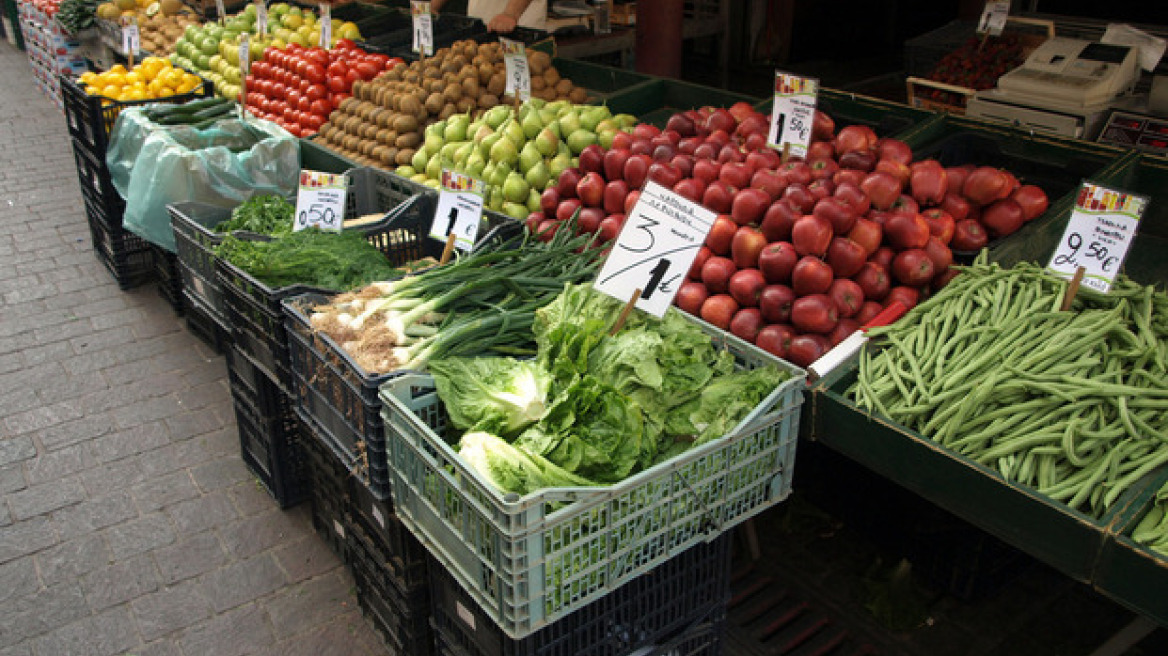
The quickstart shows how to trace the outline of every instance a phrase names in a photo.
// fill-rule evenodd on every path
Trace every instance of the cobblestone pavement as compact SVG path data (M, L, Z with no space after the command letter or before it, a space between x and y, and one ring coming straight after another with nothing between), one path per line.
M0 629L0 656L133 655L144 656L381 654L385 649L357 609L351 577L313 531L306 507L281 512L241 462L224 361L196 339L151 285L122 293L92 251L64 115L35 86L25 54L0 42L0 322Z

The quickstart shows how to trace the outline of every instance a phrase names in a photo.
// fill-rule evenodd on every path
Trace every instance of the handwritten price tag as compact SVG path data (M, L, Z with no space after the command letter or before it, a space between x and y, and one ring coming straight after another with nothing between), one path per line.
M139 52L140 41L139 28L135 19L131 19L123 25L122 32L122 48L123 54L127 57L132 57Z
M661 318L672 302L716 218L715 213L653 182L648 182L618 236L610 254L596 279L595 288L622 301L628 301L638 289L642 292L635 306Z
M814 114L817 104L818 82L815 78L806 78L776 71L775 91L768 144L777 149L786 149L791 156L805 156L810 144Z
M1009 0L991 0L986 3L978 23L977 34L988 34L992 36L1001 36L1007 21L1011 4Z
M347 177L343 174L333 174L307 170L302 170L300 174L298 195L293 230L298 231L311 227L337 232L341 230L344 215L347 186Z
M1109 189L1086 181L1082 186L1061 240L1047 268L1064 277L1071 278L1079 266L1086 268L1082 284L1105 293L1109 291L1135 236L1140 219L1148 203L1148 198Z
M411 1L411 10L413 21L413 40L412 51L426 56L433 56L433 37L431 7L431 3L427 1L415 1Z
M430 236L444 243L452 232L456 235L455 246L462 251L469 251L474 245L479 228L483 205L483 183L467 175L443 169L442 176L442 186L430 232Z
M504 93L516 96L520 101L525 102L531 98L531 81L525 51L525 47L522 42L501 38L500 39L504 54L506 84Z
M319 44L321 48L328 49L332 42L332 30L331 5L327 4L320 4L320 39Z
M249 34L242 34L238 52L240 72L242 76L247 76L250 71L250 51Z
M256 8L256 20L257 32L261 37L266 38L268 31L268 13L266 4L264 0L256 0L255 6Z

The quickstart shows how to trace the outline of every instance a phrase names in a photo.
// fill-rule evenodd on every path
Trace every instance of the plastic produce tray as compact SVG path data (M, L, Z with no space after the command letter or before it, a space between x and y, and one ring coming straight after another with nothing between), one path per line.
M101 219L110 227L121 227L125 207L125 203L115 188L103 157L99 159L82 145L74 141L73 148L79 181L83 197L87 202L100 209Z
M217 353L223 354L231 343L229 328L217 320L200 300L190 294L188 289L183 289L184 313L189 331L200 339Z
M112 225L104 208L97 206L88 199L84 200L93 248L99 261L104 265L114 278L120 289L127 290L141 285L154 279L156 274L153 251L149 242L125 230L120 224L120 216L117 225Z
M171 96L166 98L137 101L118 101L98 96L89 96L71 77L61 76L60 83L68 129L75 142L104 164L105 156L110 134L115 124L117 117L124 108L154 103L181 104L194 99L211 95L210 87L205 81L191 93Z
M306 457L301 446L302 434L293 404L276 383L266 375L234 344L227 349L228 372L241 446L241 455L244 461L282 508L287 508L297 505L308 497L310 486Z
M281 303L287 296L309 293L325 294L335 290L325 290L304 285L295 285L273 288L258 280L242 269L210 254L215 289L222 295L226 321L241 349L256 361L269 377L291 393L292 381L289 369L288 342ZM398 232L403 221L415 223L428 221L434 210L436 200L433 193L414 197L417 186L403 179L375 169L359 168L348 172L349 184L346 200L345 218L398 211L378 222L358 228L391 262L404 262L414 258L405 257L406 252L414 248L417 234Z
M431 568L430 583L434 626L451 649L473 656L616 656L633 653L657 653L642 651L660 644L696 625L725 614L730 590L730 536L723 536L709 543L697 544L600 598L520 640L509 638L452 575L438 567Z
M286 297L283 301L293 389L301 408L311 416L339 453L352 474L381 498L388 498L390 484L378 386L398 373L370 374L355 363L339 344L326 335L315 332L305 311L306 307L327 302L328 296L309 293ZM401 264L427 256L439 258L444 245L428 236L433 209L428 212L402 211L390 220L385 229L404 230L410 237L398 243L389 255L391 262ZM489 230L480 229L480 245L506 239L522 230L521 224L501 215L485 216ZM433 196L417 196L417 202L437 202Z
M894 137L900 135L914 127L934 119L936 115L931 112L903 104L844 91L820 87L816 107L825 112L835 121L837 129L849 125L866 125L874 129L879 136ZM773 97L756 104L755 108L769 117L772 111Z
M182 279L178 267L177 256L157 246L152 246L154 258L155 273L159 294L174 310L177 315L182 316L183 312Z
M315 530L326 542L334 553L345 563L350 562L347 543L351 521L349 513L351 502L348 483L349 474L321 435L320 430L311 419L297 409L297 414L302 432L302 444L311 486L310 499L313 525Z
M343 173L360 165L323 145L318 139L318 135L313 135L308 138L299 139L300 148L301 168L304 169L329 173Z
M380 499L361 483L354 479L351 491L351 512L354 526L360 529L357 534L365 541L367 554L378 563L381 574L399 590L405 593L425 588L427 584L427 551L418 540L404 525L393 511L391 502L387 499Z
M552 64L563 78L570 79L574 85L583 87L588 91L588 103L602 103L609 98L629 88L653 80L650 76L622 69L597 64L581 60L558 58L553 59Z
M694 320L746 369L773 364L793 373L730 433L609 487L541 490L521 498L503 494L466 464L443 438L448 420L429 375L404 374L387 381L381 388L395 508L404 523L509 636L518 640L586 605L695 544L709 540L785 499L790 492L805 372L703 322Z
M625 89L609 97L607 104L613 113L628 113L639 117L640 122L653 124L663 128L670 117L677 112L706 106L729 107L738 102L744 102L753 106L761 102L759 98L671 79L653 78L651 80Z
M379 560L366 549L366 542L358 537L363 533L359 526L353 526L348 546L351 559L351 568L356 586L358 603L363 611L372 621L373 625L382 636L391 653L414 656L428 656L434 652L435 643L429 622L430 610L427 591L424 586L407 593L386 581Z
M182 286L190 294L198 298L214 317L222 324L229 325L222 289L215 275L215 256L213 249L222 242L223 234L215 231L214 227L231 217L231 209L194 201L184 201L167 205L167 209L170 216Z
M1168 556L1134 541L1131 536L1134 529L1150 510L1156 493L1168 480L1168 470L1162 470L1160 475L1149 481L1138 503L1133 504L1134 511L1124 518L1104 545L1094 579L1093 587L1139 613L1154 619L1162 625L1168 625L1168 600L1163 593L1165 583L1168 579Z

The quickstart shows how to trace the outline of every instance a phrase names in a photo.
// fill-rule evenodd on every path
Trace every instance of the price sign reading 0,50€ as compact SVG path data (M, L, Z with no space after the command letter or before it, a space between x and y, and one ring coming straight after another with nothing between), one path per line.
M596 279L595 288L624 302L628 301L638 288L642 293L635 306L657 317L662 317L674 298L716 218L715 213L653 182L648 182L616 240L611 252Z
M505 86L505 93L516 96L520 101L525 102L531 98L531 81L525 51L525 45L521 42L500 38L504 56L506 81Z
M463 251L469 251L474 245L479 228L483 204L483 183L467 175L443 169L442 176L442 187L430 231L430 236L441 241L446 241L451 233L455 234L455 246Z
M1061 240L1053 253L1048 268L1060 275L1070 279L1080 266L1086 270L1081 284L1106 293L1110 289L1136 233L1140 219L1149 202L1146 197L1109 189L1086 181L1081 188Z
M431 2L414 0L411 4L413 31L412 51L427 56L433 56L433 32L431 10Z
M347 186L347 177L343 174L333 174L307 170L302 170L300 174L296 210L293 229L298 231L311 227L337 232L341 231L344 215Z
M776 72L775 89L768 144L780 150L786 150L787 155L802 157L806 155L811 139L814 115L817 103L818 81L813 78L806 78L780 72Z

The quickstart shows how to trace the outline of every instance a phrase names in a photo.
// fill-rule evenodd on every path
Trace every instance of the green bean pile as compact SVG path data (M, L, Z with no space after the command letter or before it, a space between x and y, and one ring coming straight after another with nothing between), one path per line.
M869 331L870 341L861 354L857 381L847 392L860 408L885 416L1016 481L1084 513L1100 518L1134 482L1168 460L1168 295L1121 277L1107 296L1083 287L1069 312L1059 311L1068 283L1029 263L1006 269L979 261L895 324Z
M1137 525L1132 534L1132 539L1168 557L1168 482L1158 490L1155 496L1155 501L1148 512Z

